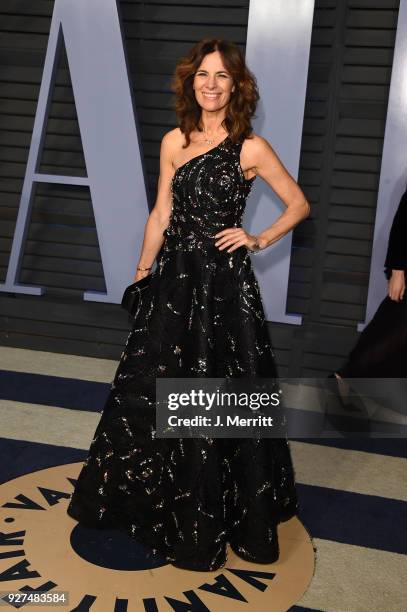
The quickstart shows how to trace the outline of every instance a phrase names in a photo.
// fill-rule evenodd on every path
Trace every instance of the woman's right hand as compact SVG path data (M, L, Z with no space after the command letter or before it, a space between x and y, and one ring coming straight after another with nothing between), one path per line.
M150 273L151 275L151 270L145 271L136 270L136 273L134 277L134 281L132 282L136 282L149 275Z

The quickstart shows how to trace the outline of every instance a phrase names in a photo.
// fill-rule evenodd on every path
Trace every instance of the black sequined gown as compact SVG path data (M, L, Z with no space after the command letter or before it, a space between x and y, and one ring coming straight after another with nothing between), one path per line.
M160 438L156 436L154 400L155 377L278 377L257 281L252 270L250 256L245 246L229 253L214 246L214 234L223 229L240 225L253 180L245 179L240 164L241 143L233 144L228 137L210 151L193 158L177 169L172 182L173 208L162 251L127 340L99 423L68 507L68 514L86 526L124 530L149 549L149 555L158 555L177 566L193 570L210 571L223 566L227 559L227 542L240 557L253 562L266 563L275 561L278 554L277 524L294 516L298 508L293 468L287 438Z

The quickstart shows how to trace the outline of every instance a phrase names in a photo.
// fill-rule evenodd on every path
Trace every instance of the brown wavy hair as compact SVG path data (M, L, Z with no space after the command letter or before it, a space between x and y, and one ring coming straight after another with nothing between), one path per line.
M206 55L214 51L219 51L226 68L231 75L235 89L226 108L226 115L222 124L233 143L250 136L253 130L251 120L254 115L259 97L256 79L247 67L238 46L234 43L228 40L212 38L204 38L193 46L188 54L177 63L171 85L172 90L175 95L175 110L181 131L185 135L186 141L184 148L190 144L190 133L194 130L202 131L201 118L201 108L196 100L193 85L194 76Z

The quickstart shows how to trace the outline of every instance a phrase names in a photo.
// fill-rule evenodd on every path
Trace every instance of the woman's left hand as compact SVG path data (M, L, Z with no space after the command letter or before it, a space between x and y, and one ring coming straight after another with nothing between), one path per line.
M233 251L242 246L244 246L251 250L260 250L255 246L260 245L260 249L264 248L264 241L256 236L250 234L240 227L232 227L218 232L215 236L216 240L215 244L220 250L227 249L228 254Z

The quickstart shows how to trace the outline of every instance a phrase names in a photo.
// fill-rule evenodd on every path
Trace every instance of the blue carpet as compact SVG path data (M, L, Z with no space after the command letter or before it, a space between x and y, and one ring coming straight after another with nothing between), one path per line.
M0 398L3 399L66 408L100 412L106 402L110 387L110 383L95 382L52 376L0 370Z
M407 511L407 502L370 495L366 495L334 489L305 485L298 483L297 487L301 506L299 514L300 519L312 534L316 538L324 539L403 554L407 554L407 530L402 527L406 523Z
M84 450L57 446L47 444L0 438L0 482L3 483L18 477L35 471L68 463L73 463L85 460L87 452Z

